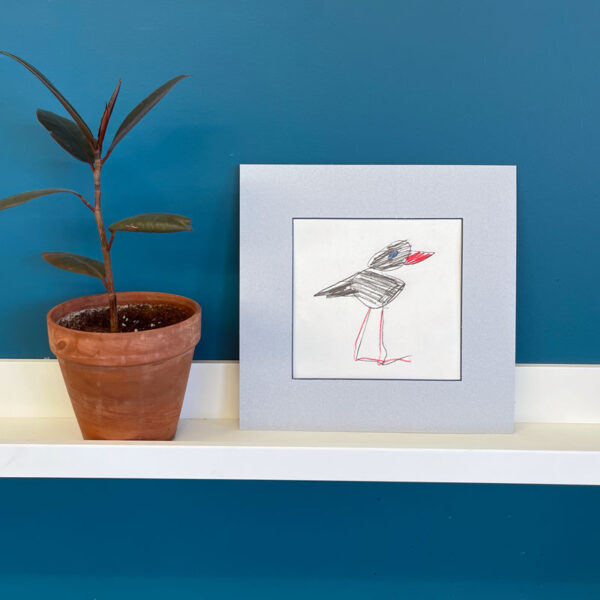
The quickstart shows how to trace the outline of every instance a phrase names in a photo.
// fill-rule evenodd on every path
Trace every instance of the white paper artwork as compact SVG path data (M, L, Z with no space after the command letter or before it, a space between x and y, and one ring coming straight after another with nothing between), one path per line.
M462 218L429 219L295 218L293 222L293 379L308 379L461 380Z

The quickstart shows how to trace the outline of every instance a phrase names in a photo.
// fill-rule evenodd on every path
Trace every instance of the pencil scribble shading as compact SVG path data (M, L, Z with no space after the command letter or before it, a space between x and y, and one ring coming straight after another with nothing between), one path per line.
M363 320L354 344L354 361L374 362L381 366L399 362L410 362L410 356L388 359L383 339L384 310L405 288L405 282L398 278L385 274L384 271L389 271L416 264L432 256L434 252L411 252L411 244L406 240L399 240L391 243L373 255L369 261L367 268L318 292L313 296L331 298L354 297L367 307L367 312ZM379 351L378 357L360 356L360 348L372 308L380 310L378 347Z

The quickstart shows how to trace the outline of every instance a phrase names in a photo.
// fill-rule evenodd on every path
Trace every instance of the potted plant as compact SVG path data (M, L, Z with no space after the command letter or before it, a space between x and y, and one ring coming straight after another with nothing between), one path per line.
M120 79L105 108L96 137L76 110L46 77L30 64L8 52L0 51L28 69L51 91L70 115L70 119L45 110L37 110L37 118L59 145L73 157L89 165L93 174L94 200L89 202L80 192L62 188L50 188L20 193L0 200L1 211L50 194L67 193L75 196L92 212L96 223L102 255L102 261L66 252L46 252L41 255L50 264L61 269L98 278L106 289L106 293L74 299L52 308L47 315L50 348L57 357L80 428L85 439L172 440L176 430L195 347L200 338L202 308L194 301L177 295L145 292L116 293L111 262L111 252L115 234L121 232L169 233L191 230L190 219L179 215L163 213L147 213L123 219L106 228L103 221L101 176L104 165L115 148L133 127L185 76L175 77L155 90L128 114L118 129L108 149L103 149L106 132L121 85Z

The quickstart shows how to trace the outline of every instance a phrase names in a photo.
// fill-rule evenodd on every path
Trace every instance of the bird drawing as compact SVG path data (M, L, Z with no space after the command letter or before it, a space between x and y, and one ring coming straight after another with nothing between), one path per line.
M397 358L387 358L387 350L384 344L383 334L384 322L384 310L405 289L405 282L398 278L390 276L387 272L419 263L431 257L435 252L411 252L411 245L406 239L390 243L371 257L366 268L337 283L319 291L313 296L329 298L354 297L367 307L367 312L362 322L354 343L354 361L374 362L378 365L383 366L398 362L411 363L410 355ZM371 312L375 309L380 311L378 330L378 356L361 356L360 350Z

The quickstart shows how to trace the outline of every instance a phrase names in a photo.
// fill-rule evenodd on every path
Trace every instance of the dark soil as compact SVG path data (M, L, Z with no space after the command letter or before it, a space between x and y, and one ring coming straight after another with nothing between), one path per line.
M135 332L160 328L176 324L190 317L190 313L176 306L164 304L130 304L118 307L119 332ZM71 329L89 332L110 333L109 307L99 307L86 309L68 314L58 321L58 325Z

